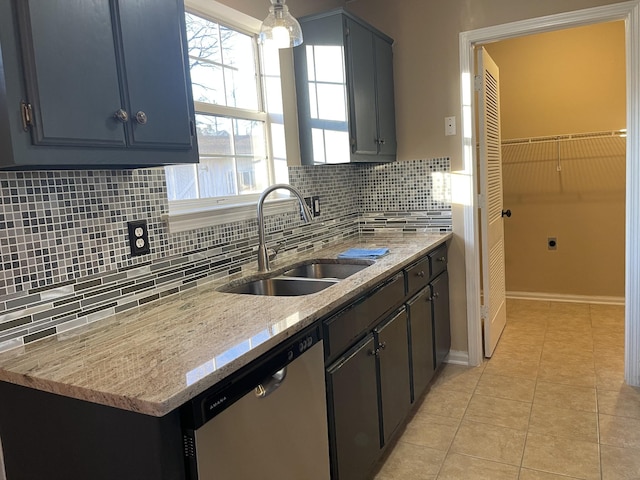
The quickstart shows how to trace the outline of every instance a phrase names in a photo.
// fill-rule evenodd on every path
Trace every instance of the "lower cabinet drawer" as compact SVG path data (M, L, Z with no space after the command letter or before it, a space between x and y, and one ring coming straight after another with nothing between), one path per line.
M447 248L446 243L432 252L428 254L430 271L430 279L434 278L441 273L446 270L448 258L447 257Z
M411 295L418 291L428 284L430 276L430 257L425 257L405 269L407 280L407 294Z
M399 273L377 288L367 296L357 301L324 322L325 353L328 361L332 361L349 346L378 319L393 308L398 306L402 303L404 296L404 278L403 273Z

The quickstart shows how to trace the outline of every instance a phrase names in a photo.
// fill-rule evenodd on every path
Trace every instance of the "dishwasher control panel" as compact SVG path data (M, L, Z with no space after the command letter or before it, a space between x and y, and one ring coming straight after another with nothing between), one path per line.
M289 339L257 359L217 385L199 395L188 403L183 410L183 424L189 428L198 428L209 420L223 411L229 406L302 355L313 346L320 341L320 326L309 328Z

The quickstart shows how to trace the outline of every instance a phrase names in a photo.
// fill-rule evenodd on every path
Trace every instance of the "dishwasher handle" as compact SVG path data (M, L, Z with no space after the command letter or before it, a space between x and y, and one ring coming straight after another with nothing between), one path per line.
M287 372L287 367L286 366L280 370L279 370L272 375L263 380L259 385L255 387L255 393L256 397L261 398L265 398L279 388L282 382L285 380Z

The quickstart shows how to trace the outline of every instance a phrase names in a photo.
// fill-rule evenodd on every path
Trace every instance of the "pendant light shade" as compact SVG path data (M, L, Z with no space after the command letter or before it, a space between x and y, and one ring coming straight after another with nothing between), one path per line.
M273 43L278 48L288 48L300 45L303 41L302 31L299 23L289 12L288 8L285 4L285 0L270 0L272 4L269 9L269 14L262 24L259 37L261 43L266 44Z

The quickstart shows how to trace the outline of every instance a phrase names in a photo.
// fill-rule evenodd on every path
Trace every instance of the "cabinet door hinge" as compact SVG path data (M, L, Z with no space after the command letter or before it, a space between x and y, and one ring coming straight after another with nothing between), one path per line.
M193 120L191 120L190 123L190 129L191 135L193 138L196 134L195 130L195 126Z
M482 305L480 311L482 320L488 320L489 310L487 305Z
M28 131L28 128L33 125L33 116L32 105L23 101L22 100L20 104L21 108L22 124L24 131Z
M481 91L482 87L482 77L479 75L475 75L474 78L474 87L475 91Z

